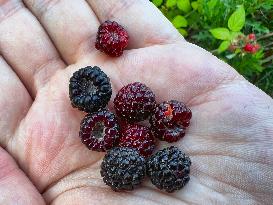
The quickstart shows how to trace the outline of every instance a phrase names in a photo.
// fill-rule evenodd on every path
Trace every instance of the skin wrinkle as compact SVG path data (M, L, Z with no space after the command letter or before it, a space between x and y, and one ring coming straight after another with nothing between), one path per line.
M4 21L23 9L24 9L23 3L17 0L2 0L0 3L1 12L0 13L0 24L4 22Z
M143 186L144 187L148 189L164 196L165 197L170 199L170 201L174 198L177 202L181 203L182 202L186 204L188 203L189 204L195 205L195 203L187 201L184 199L179 198L171 195L168 193L163 192L165 191L161 191L153 187ZM161 202L157 200L156 200L156 202ZM147 198L149 197L145 197L143 198ZM165 204L167 205L170 203ZM140 195L139 195L140 197L142 196ZM158 199L161 200L163 199Z
M96 33L93 33L83 38L82 39L78 44L78 47L76 48L75 49L71 55L71 56L75 56L75 59L81 59L87 53L91 53L98 52L95 48L94 46L88 46L87 49L85 45L92 45L93 41L94 43L96 38ZM70 64L74 64L77 63L77 60L70 62ZM82 50L84 51L81 51Z
M20 91L19 93L15 92L9 92L5 97L5 98L0 100L0 108L5 108L1 110L1 115L0 119L1 123L0 130L1 128L1 146L5 149L11 145L13 141L17 127L24 116L28 111L30 107L32 102L29 94L23 84L20 80L12 70L8 63L5 61L3 56L0 56L0 62L3 67L1 67L1 75L2 75L0 92L6 92L6 90L13 90ZM8 98L9 97L17 100L11 102ZM15 120L11 115L12 114L17 115ZM15 108L14 110L13 105Z
M136 2L135 0L123 0L113 5L114 6L110 8L110 11L108 11L107 15L104 19L100 19L100 22L102 22L108 19L112 19L116 18L117 15L121 13L121 12L125 10L129 10L129 8L133 7ZM105 3L107 4L107 0Z
M33 0L31 4L30 2L30 7L35 7L39 12L39 18L43 20L40 21L43 21L44 16L49 13L50 13L51 10L54 9L55 6L60 3L61 0L45 0L39 1Z
M216 92L214 91L219 91L222 89L226 89L227 86L231 86L237 82L239 81L239 82L243 80L238 78L234 76L235 77L233 77L229 79L224 79L220 82L216 84L212 87L199 94L194 96L185 103L193 108L196 106L200 106L201 105L205 102L209 102L208 103L213 101L216 102L220 100L218 99L213 100L209 99L213 96L210 95ZM224 84L224 88L222 87L223 85ZM223 84L221 84L222 82Z
M64 183L64 181L68 181L70 180L69 177L71 175L73 176L75 173L83 171L88 168L91 168L95 163L96 165L98 161L100 161L102 160L98 158L97 161L95 159L94 163L86 165L84 165L73 170L72 170L69 172L64 176L63 176L57 180L48 185L45 189L42 194L48 194L46 193L51 191L50 190L52 187L53 189L55 185L56 186L60 183ZM71 179L74 180L75 180L75 178ZM97 178L92 178L95 179L99 179ZM78 177L77 180L79 179ZM62 193L58 194L59 195ZM85 176L84 178L86 178Z
M252 203L257 203L256 197L251 194L247 193L248 192L242 193L240 193L240 190L235 187L231 186L232 188L237 190L236 192L234 189L234 192L225 190L226 191L219 192L218 190L217 192L222 195L226 197L225 198L229 197L230 199L226 202L230 202L235 199L246 200L250 200L254 202ZM216 191L215 188L213 189L214 188L210 186L205 184L204 180L200 180L203 178L199 178L200 184L201 184L207 187L212 190ZM206 175L206 181L209 178L213 180L216 180L213 177L209 176ZM228 184L221 182L217 182L224 184L220 187L223 187L227 185ZM202 175L198 176L201 177L202 177ZM218 186L220 186L219 184ZM230 195L232 196L229 196Z
M202 171L198 170L199 174L203 174L204 176L209 177L213 179L216 179L217 181L229 186L232 186L230 187L234 188L239 191L241 191L243 190L237 186L234 185L226 182L221 179L218 177L212 176ZM245 194L251 194L246 191L243 191Z
M53 75L56 70L56 67L65 67L58 55L55 51L49 40L44 32L43 28L39 27L41 25L37 22L35 17L32 18L30 13L21 1L12 0L5 4L9 4L9 6L0 7L5 13L5 9L10 8L12 11L6 11L13 14L4 20L10 20L0 25L3 25L2 30L6 29L6 33L3 37L1 44L1 51L5 54L5 58L10 64L14 66L13 70L14 70L31 94L33 99L35 98L36 92L38 88L35 89L36 84L37 85L42 87L47 80ZM34 58L29 59L29 55L26 54L25 47L35 53ZM28 29L34 31L30 35L25 33L27 29L25 26L21 26L20 23L28 24ZM20 35L20 41L21 45L16 48L14 46L17 42L19 38L14 38L14 35ZM33 35L41 35L41 38L34 38ZM16 25L12 28L8 23ZM55 64L53 63L59 60L59 64ZM16 13L11 9L15 7ZM19 60L20 57L25 59L25 62L21 59ZM16 51L20 53L19 55L16 55ZM15 23L17 18L18 25ZM10 32L10 35L6 34ZM43 70L44 67L47 70ZM38 79L36 78L38 75Z
M214 179L216 179L216 181L221 182L225 184L235 188L239 191L240 190L244 192L245 194L249 194L253 197L255 197L256 192L252 190L248 189L249 190L244 189L250 187L247 185L240 187L236 185L229 180L228 182L225 180L219 177L213 176L210 174L200 170L199 168L198 171L200 176L200 173L208 177L210 177ZM264 193L265 195L267 194L265 193Z
M201 154L197 152L190 152L191 156L196 157L210 156L219 157L219 156L222 157L228 157L243 161L243 162L252 163L263 165L271 167L271 165L261 162L255 161L250 161L245 158L237 157L239 156L231 155L229 153L229 155L221 153L211 153L202 151L202 154Z
M57 70L53 70L48 67L56 67L53 65L58 64L63 64L59 56L55 56L47 60L43 63L41 65L37 66L37 69L33 70L34 82L35 87L37 87L40 89L41 89L49 82L51 78ZM36 93L31 97L34 99L36 95ZM45 74L46 72L46 76Z
M145 199L151 202L157 202L154 204L159 204L166 205L168 204L163 203L160 201L149 198L144 197L140 195L134 194L136 193L131 192L130 195L130 196L142 199ZM81 186L65 191L65 192L61 194L64 194L70 191L77 189L88 188L89 190L90 186ZM108 187L97 187L97 186L93 188L98 189L105 190L106 192L110 190L109 189ZM52 203L58 199L56 197L55 199L50 202ZM128 196L127 194L126 197ZM130 200L133 201L135 200ZM178 200L181 201L183 200ZM120 192L119 194L121 194Z

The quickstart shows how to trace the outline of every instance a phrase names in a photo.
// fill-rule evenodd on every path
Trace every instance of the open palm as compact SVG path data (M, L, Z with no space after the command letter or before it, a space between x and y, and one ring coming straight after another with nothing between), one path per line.
M76 1L64 0L23 0L0 0L0 88L2 93L0 99L0 176L0 204L67 204L90 204L94 205L115 204L123 205L182 204L270 204L273 200L273 100L257 88L246 81L233 69L204 50L185 41L148 0L80 0ZM158 190L147 180L142 187L132 192L115 193L103 183L99 173L101 160L105 153L91 152L81 143L78 135L79 125L84 113L72 108L68 96L68 81L73 72L88 65L101 67L110 77L114 96L123 85L137 81L145 83L155 92L157 101L173 99L183 101L192 109L193 115L192 123L185 137L176 144L192 158L191 180L185 188L172 194L167 194ZM130 37L129 47L120 58L110 58L94 49L95 36L99 24L107 19L114 20L120 23L128 30ZM167 146L162 143L158 147ZM108 107L112 109L111 102Z

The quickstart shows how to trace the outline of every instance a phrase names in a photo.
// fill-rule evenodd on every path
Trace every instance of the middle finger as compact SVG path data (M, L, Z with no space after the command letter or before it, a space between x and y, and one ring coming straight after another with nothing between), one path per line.
M27 6L39 20L46 30L65 61L69 64L75 63L79 58L95 49L94 44L96 36L97 29L99 25L99 21L94 13L87 3L83 0L71 1L73 0L24 0L24 2Z

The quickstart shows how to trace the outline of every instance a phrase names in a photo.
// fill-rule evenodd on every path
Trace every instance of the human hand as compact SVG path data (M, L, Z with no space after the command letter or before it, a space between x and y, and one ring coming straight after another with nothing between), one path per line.
M0 0L0 72L0 86L2 93L0 100L0 174L0 204L67 204L118 205L189 204L270 204L273 200L273 100L264 93L241 77L236 71L204 50L185 41L172 26L148 0L82 0L74 1L24 0L24 5L18 0ZM155 92L158 102L170 99L182 100L190 107L193 113L191 124L184 139L175 144L186 152L192 159L191 180L183 189L172 194L167 194L157 189L147 180L142 187L132 192L114 192L102 182L99 172L101 160L104 154L90 151L78 139L79 124L84 114L71 107L68 95L68 81L74 71L88 65L101 67L110 77L113 89L113 97L122 86L132 82L139 81L145 83ZM111 58L93 48L98 25L107 19L115 20L126 28L130 36L129 47L120 58Z

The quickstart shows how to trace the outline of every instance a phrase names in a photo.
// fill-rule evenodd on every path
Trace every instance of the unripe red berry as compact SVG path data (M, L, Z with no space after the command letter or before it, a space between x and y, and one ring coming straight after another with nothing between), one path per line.
M257 39L256 38L256 35L253 33L252 33L248 35L248 39L253 40Z

